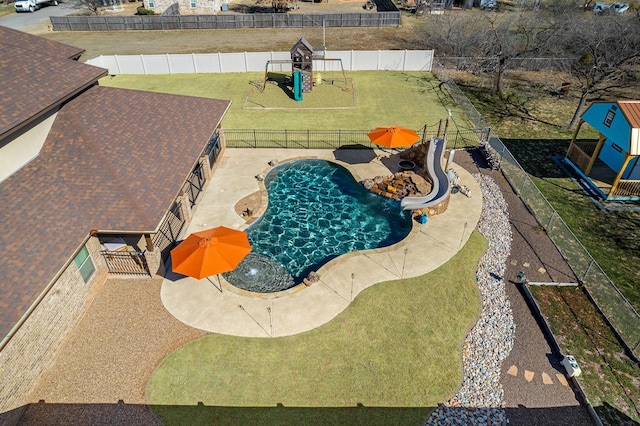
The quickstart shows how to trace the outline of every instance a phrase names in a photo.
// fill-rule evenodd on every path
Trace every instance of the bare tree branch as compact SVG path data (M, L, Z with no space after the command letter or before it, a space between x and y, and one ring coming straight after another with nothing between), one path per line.
M619 15L595 16L591 14L576 17L575 21L566 27L562 37L557 40L563 47L568 56L578 58L570 64L568 71L577 81L581 94L578 104L568 127L571 128L577 123L579 116L586 104L588 97L595 95L607 95L607 91L613 88L623 88L636 83L638 75L638 65L640 65L640 33L638 29L638 17L631 15Z

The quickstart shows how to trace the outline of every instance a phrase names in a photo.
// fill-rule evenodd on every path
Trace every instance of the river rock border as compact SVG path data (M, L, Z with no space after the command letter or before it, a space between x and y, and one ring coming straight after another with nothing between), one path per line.
M448 401L439 405L425 421L424 426L448 424L453 425L502 425L508 423L504 406L504 392L500 381L501 365L512 350L515 336L515 326L510 304L506 295L503 276L506 269L506 262L510 254L512 235L508 214L508 206L498 186L490 176L475 173L474 177L479 183L483 197L482 212L477 228L488 239L488 248L480 260L476 274L477 283L482 301L482 309L476 324L467 336L462 348L463 368L463 382L456 394Z

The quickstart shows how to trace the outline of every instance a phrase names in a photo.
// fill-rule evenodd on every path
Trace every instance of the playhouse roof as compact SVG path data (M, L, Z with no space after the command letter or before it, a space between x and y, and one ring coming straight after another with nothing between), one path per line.
M290 51L292 55L302 44L309 52L313 53L313 48L309 42L303 37L301 37L293 46Z
M610 140L614 142L630 155L636 156L640 155L640 101L636 100L628 101L604 102L595 102L589 106L582 115L582 119Z

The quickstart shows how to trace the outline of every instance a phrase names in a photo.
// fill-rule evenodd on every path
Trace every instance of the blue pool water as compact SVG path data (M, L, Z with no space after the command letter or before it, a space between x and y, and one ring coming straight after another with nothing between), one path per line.
M265 178L265 185L268 191L268 208L262 218L248 229L248 237L255 254L263 256L280 265L292 276L295 283L301 282L308 274L339 255L355 251L389 246L405 238L411 230L411 215L401 211L399 203L371 193L358 183L343 166L323 160L302 160L284 164L273 169ZM259 268L241 264L244 276L260 275ZM265 292L284 290L279 288L273 290L262 288L256 289L244 288L250 290ZM237 286L236 280L229 280Z

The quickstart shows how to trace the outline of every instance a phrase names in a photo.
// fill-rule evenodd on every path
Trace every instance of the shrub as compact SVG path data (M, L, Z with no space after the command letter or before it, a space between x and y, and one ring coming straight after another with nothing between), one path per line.
M137 8L136 16L137 15L155 15L155 12L152 10L147 9L142 6L141 6Z

